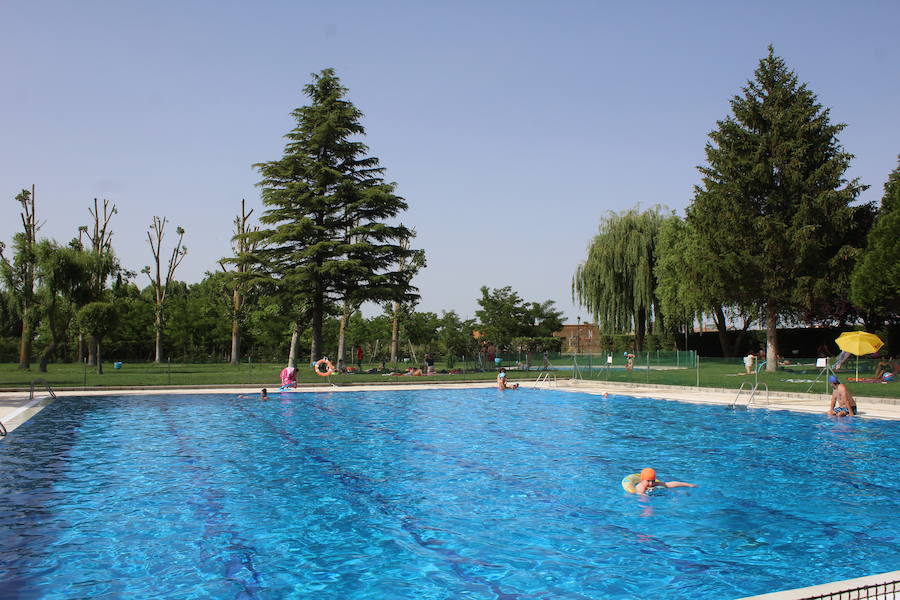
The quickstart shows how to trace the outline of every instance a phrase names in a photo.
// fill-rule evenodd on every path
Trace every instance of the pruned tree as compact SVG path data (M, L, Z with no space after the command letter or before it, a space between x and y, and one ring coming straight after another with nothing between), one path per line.
M390 360L391 364L396 365L398 360L400 331L400 323L403 313L413 310L415 299L404 301L405 297L403 286L397 288L400 293L390 301L391 313L391 331ZM407 285L419 270L425 267L425 256L423 251L416 251L411 255L402 257L399 262L399 272ZM415 235L415 231L410 229L410 236L401 240L401 246L404 250L408 250L410 238Z
M165 310L168 291L174 278L175 271L186 255L188 249L182 243L185 232L183 228L177 227L176 232L178 239L169 257L163 275L162 254L162 247L167 219L154 216L147 235L154 261L152 271L150 266L145 266L142 270L149 278L153 292L155 316L154 324L155 336L155 363L161 363L163 356L163 334L165 323Z
M36 237L39 226L36 221L34 187L30 191L23 189L15 198L22 208L20 215L23 231L14 235L13 242L13 254L10 259L4 254L5 246L0 242L0 273L10 293L9 297L12 302L13 307L21 322L18 369L29 370L31 357L36 315L35 282L35 253Z
M111 218L118 212L116 207L104 198L101 209L97 197L93 199L93 208L87 209L92 218L92 227L83 226L79 227L79 244L82 236L88 238L91 263L89 294L87 301L102 301L106 289L107 278L118 271L119 266L112 248L112 237L113 233L110 227ZM92 342L88 347L88 364L94 366L96 349ZM81 352L83 345L79 337L79 361L81 358Z
M255 276L254 267L257 263L254 253L260 243L260 239L250 234L257 234L259 226L250 226L249 221L254 209L247 211L244 198L241 203L241 212L234 220L234 235L232 239L233 256L219 262L220 266L225 273L229 274L227 292L229 296L230 313L232 322L231 333L231 341L230 364L235 366L239 364L241 356L242 327L246 311L246 294L253 286ZM230 271L226 268L226 264L234 264L234 269Z

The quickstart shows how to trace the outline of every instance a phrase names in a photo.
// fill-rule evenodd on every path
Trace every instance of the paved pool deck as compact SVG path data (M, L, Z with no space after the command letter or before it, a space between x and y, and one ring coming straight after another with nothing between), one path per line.
M562 380L548 383L545 388L599 395L603 394L658 398L663 400L706 404L733 405L737 392L732 389L699 388L573 380ZM752 597L752 600L793 600L846 591L856 588L900 579L900 570L856 579L828 583L808 588L780 591ZM822 414L823 418L833 418L825 415L830 399L828 395L773 392L767 395L763 393L753 399L751 409L784 410ZM0 392L0 421L10 433L53 400L46 392L38 394L31 400L27 392ZM244 386L220 388L192 388L70 389L57 391L56 396L174 394L189 394L208 393L256 396L261 388ZM490 388L496 385L492 382L461 382L439 383L415 383L394 384L302 385L297 391L335 393L361 391L435 389ZM856 418L900 420L900 399L855 396L860 412ZM736 401L739 406L747 406L749 394L745 393ZM531 382L522 382L522 390L507 393L523 393L534 386ZM891 593L878 598L894 598L895 594ZM840 598L858 598L870 596L845 596ZM275 384L268 389L277 390ZM892 593L895 584L890 584Z

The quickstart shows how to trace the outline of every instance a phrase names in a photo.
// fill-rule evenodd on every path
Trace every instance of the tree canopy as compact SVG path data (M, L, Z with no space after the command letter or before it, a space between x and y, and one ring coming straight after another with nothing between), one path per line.
M731 101L732 114L718 122L706 147L707 166L698 167L703 177L687 210L687 221L697 236L705 266L719 279L720 288L732 290L740 303L754 302L764 307L769 356L777 355L777 330L778 318L809 309L823 298L838 292L843 277L845 283L856 254L852 236L858 216L852 204L863 187L857 182L843 179L852 156L843 150L836 137L845 125L831 123L829 111L769 47L768 57L761 59L752 79ZM766 369L775 370L775 361L769 361Z
M663 218L660 206L641 213L634 209L618 213L610 213L600 223L599 232L590 244L587 259L577 267L572 284L573 297L589 310L603 331L611 333L635 332L637 349L641 349L645 333L653 332L654 322L660 316L655 273L657 239Z
M322 325L324 317L339 300L352 297L355 301L400 299L414 296L414 290L400 265L417 252L403 245L413 234L408 228L392 221L408 207L405 200L394 193L395 184L384 182L378 159L368 155L368 147L356 139L366 133L360 122L362 114L346 97L347 91L331 68L312 75L314 80L303 89L311 104L293 110L296 127L286 135L287 141L282 159L255 164L262 177L259 184L266 209L260 220L264 228L244 235L260 245L255 254L271 281L295 294L295 304L309 306L312 331L310 359L315 360L322 356Z
M480 288L481 296L477 301L481 308L475 312L480 323L482 339L495 345L500 348L508 348L515 337L546 337L562 328L562 313L554 308L554 301L550 300L542 303L526 302L509 286L492 290L486 286Z
M898 166L893 170L884 186L884 193L878 214L867 238L865 252L855 268L852 278L852 298L855 303L869 312L879 321L891 320L895 322L900 320L900 157L898 157Z

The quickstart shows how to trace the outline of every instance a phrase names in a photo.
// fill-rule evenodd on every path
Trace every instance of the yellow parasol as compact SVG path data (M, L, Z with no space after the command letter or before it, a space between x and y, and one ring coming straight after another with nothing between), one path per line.
M859 378L858 365L858 356L863 355L870 354L878 351L884 344L877 335L861 331L843 332L835 341L840 349L844 351L857 356L856 377Z

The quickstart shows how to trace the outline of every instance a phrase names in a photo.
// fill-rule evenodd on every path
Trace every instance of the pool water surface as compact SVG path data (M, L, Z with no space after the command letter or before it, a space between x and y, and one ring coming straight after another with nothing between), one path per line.
M484 599L733 598L900 569L898 450L900 423L761 410L743 410L649 399L521 389L507 392L484 389L284 394L263 402L226 395L121 396L60 398L0 443L0 598L149 598ZM661 479L693 482L700 487L672 489L648 498L625 494L619 481L649 465Z

